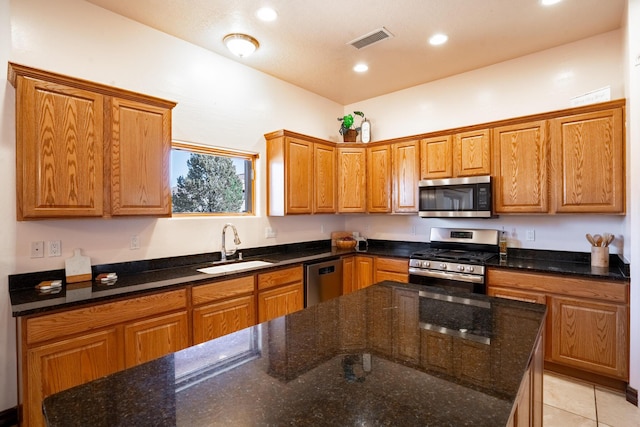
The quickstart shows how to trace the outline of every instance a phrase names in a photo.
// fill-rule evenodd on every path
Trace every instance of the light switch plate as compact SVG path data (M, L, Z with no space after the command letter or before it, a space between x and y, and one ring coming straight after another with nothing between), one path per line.
M43 258L44 256L44 241L33 241L35 242L31 242L31 246L30 257L33 258Z
M527 230L526 233L526 240L529 241L535 241L535 230Z

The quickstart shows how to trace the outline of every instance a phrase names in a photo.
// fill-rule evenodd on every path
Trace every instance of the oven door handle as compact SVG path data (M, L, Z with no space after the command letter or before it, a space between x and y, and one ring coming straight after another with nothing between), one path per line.
M473 275L461 273L440 271L436 270L427 270L410 267L409 270L409 274L419 275L420 276L427 277L440 278L455 281L462 281L472 283L484 283L484 277L481 275Z

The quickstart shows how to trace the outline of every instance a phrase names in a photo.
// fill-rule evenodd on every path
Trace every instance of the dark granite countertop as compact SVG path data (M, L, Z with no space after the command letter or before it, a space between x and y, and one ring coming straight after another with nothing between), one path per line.
M264 260L274 263L269 266L231 273L209 274L199 273L197 269L210 266L214 260L220 260L220 253L213 253L92 266L93 277L101 273L116 272L119 280L109 285L93 282L64 285L55 292L40 292L34 289L35 285L44 280L64 279L64 269L14 275L9 275L9 289L13 316L17 317L72 307L90 302L102 302L119 297L130 296L188 285L196 285L282 267L286 265L320 261L351 254L352 250L338 250L328 240L246 249L242 250L245 260ZM508 261L501 263L497 257L486 264L493 267L572 275L611 280L629 281L629 265L616 255L612 255L609 269L591 269L588 253L528 250L510 248ZM367 250L361 253L367 255L408 258L412 253L429 247L429 243L370 240Z
M546 306L479 295L458 296L437 288L424 292L421 286L393 282L382 283L202 344L50 396L44 400L43 409L49 426L124 426L139 425L172 426L262 425L330 426L366 425L505 426L509 419L536 340L542 332Z
M501 262L497 256L487 262L487 266L528 271L533 272L560 274L585 277L587 278L620 281L630 281L630 265L617 254L610 254L609 268L592 267L590 263L590 253L559 251L537 250L509 248L507 260Z

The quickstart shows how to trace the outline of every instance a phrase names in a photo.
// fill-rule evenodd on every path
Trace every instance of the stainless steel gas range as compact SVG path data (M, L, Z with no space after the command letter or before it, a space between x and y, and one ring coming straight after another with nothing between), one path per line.
M469 229L439 228L435 227L430 229L430 249L411 254L409 266L409 282L429 286L435 286L458 291L479 293L486 294L485 279L485 263L492 258L499 256L499 231L490 229Z

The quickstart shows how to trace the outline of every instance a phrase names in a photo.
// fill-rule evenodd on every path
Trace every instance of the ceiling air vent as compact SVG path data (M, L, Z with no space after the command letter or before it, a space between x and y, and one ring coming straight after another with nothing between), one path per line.
M393 34L383 27L373 31L352 41L347 43L358 49L361 49L379 42L389 38L393 37Z

